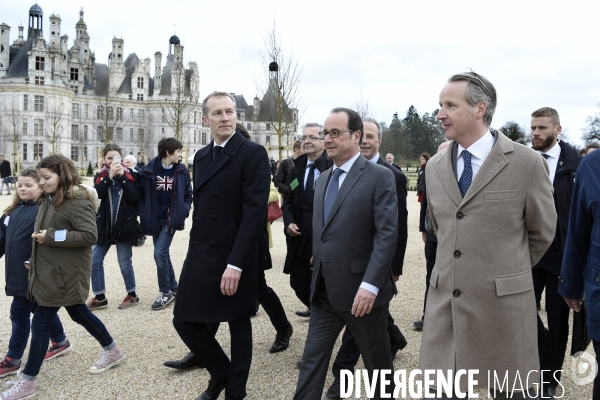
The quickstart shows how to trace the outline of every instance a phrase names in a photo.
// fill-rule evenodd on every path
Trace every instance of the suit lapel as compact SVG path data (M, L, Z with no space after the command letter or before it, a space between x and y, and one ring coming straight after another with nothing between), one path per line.
M196 188L196 191L217 172L225 166L230 159L236 155L240 147L246 139L238 132L236 131L224 147L219 156L212 160L212 156L214 147L214 140L209 147L207 160L204 160L201 166L207 168L198 170L201 174L203 170L205 170ZM205 165L209 162L208 166Z
M497 140L490 152L481 166L462 202L467 203L471 199L487 185L501 170L505 168L508 163L508 161L504 153L512 151L512 142L501 133L496 132Z
M359 155L355 162L347 173L345 179L340 187L335 199L332 205L328 218L324 225L324 229L325 229L334 216L346 197L349 193L358 180L362 174L362 170L365 166L366 159L361 155Z
M195 158L193 167L194 173L194 192L199 188L201 180L204 174L201 172L207 170L212 162L213 142L208 146L204 147L203 149L199 150Z
M461 193L457 183L454 171L453 162L454 146L458 145L453 140L446 150L443 156L437 160L438 172L441 181L446 191L457 206L463 201Z

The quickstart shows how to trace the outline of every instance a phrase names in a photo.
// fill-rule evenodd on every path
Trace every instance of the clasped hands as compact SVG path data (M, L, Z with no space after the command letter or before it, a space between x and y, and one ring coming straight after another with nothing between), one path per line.
M45 230L41 230L37 232L34 232L31 237L38 243L40 244L44 244L45 236L47 231Z

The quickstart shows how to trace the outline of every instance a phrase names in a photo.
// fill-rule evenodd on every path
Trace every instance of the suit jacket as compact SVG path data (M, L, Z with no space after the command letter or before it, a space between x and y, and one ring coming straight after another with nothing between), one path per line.
M391 170L394 175L398 204L398 235L395 253L392 262L392 270L394 275L402 275L403 263L407 245L408 233L408 228L407 191L406 186L407 182L406 177L399 169L394 167L379 157L377 163Z
M291 181L298 180L298 185L291 191L289 196L284 201L282 207L284 223L284 232L287 236L286 227L291 223L295 223L299 228L301 235L297 236L289 237L288 246L283 272L289 274L293 272L297 260L309 260L312 255L312 249L313 227L312 221L313 217L313 199L307 199L304 186L304 177L308 161L308 155L303 155L296 158L294 170L293 168ZM316 168L321 173L332 167L333 163L327 156L324 150L322 154L314 163Z
M350 311L355 297L360 285L363 281L379 288L374 307L380 306L389 302L396 291L392 277L391 264L397 244L398 205L394 177L389 169L368 161L360 154L348 172L338 192L329 214L327 221L323 221L323 209L326 190L332 175L332 168L325 171L316 181L313 217L313 277L311 287L311 301L314 301L319 290L322 278L326 286L329 300L333 307L341 311Z
M508 371L508 382L514 382L517 371L524 380L529 371L539 370L537 339L537 312L535 304L531 269L540 259L554 238L556 220L551 183L548 177L548 166L543 158L531 149L512 141L495 130L496 141L474 179L465 197L461 196L454 170L457 143L452 141L446 151L435 155L428 163L426 171L428 205L438 241L436 262L432 272L426 308L419 369L479 369L480 376L487 376L487 371L494 370L502 378ZM538 382L539 374L533 372L529 377L529 383ZM479 379L479 387L487 387L487 379ZM462 389L466 388L466 378L461 380Z
M270 185L270 170L267 155L263 147L245 139L236 131L217 158L213 159L214 142L197 152L194 159L194 198L193 219L187 256L181 273L174 313L180 320L198 322L230 321L254 315L259 262L258 241L262 237L267 217L267 207ZM220 281L228 263L243 270L237 292L232 296L223 295L220 290Z

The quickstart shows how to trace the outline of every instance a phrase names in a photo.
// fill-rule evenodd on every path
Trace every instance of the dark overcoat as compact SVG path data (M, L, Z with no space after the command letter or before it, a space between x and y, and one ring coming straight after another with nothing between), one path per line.
M258 241L266 223L270 181L270 170L267 155L263 147L245 139L237 130L213 162L214 142L198 151L194 158L194 198L193 218L188 251L180 278L174 315L182 321L205 322L218 321L232 321L254 314L259 260L258 253ZM220 290L221 278L228 264L243 269L237 292L231 296L223 295Z

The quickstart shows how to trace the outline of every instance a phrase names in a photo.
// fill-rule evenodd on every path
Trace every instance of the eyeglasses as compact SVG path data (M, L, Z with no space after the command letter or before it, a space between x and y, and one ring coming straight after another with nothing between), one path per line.
M324 138L328 135L332 138L336 138L340 136L341 133L350 132L355 132L352 130L345 130L341 131L337 130L333 129L335 130L328 131L324 131L320 132L320 135Z
M308 140L312 142L317 142L315 141L323 140L323 138L322 137L318 137L313 135L308 135L310 136L302 136L298 139L300 142L304 142L304 141Z

